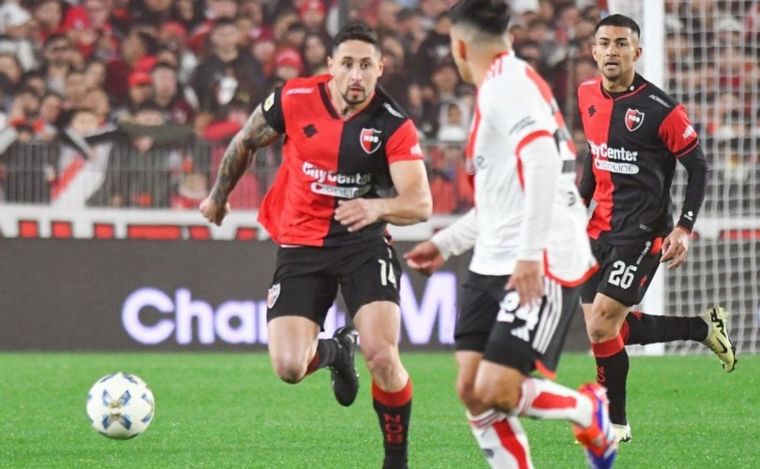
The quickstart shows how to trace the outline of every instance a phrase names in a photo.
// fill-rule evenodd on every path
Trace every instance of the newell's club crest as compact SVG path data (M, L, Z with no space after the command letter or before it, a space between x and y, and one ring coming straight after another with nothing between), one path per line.
M645 114L636 109L628 108L625 115L625 124L627 129L631 132L635 131L642 126L644 120Z
M360 144L362 148L367 154L371 154L378 150L382 143L380 136L381 132L382 131L371 128L363 128L360 133Z

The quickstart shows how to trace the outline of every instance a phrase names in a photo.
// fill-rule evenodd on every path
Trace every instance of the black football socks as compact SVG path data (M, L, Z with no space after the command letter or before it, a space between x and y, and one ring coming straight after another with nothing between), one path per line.
M411 378L401 390L393 392L388 392L381 390L373 380L372 386L373 406L378 416L381 429L383 434L385 454L383 469L407 469L407 461L408 433L409 430L412 400L412 385Z
M678 340L691 340L701 342L705 340L709 331L707 323L701 317L680 317L653 315L645 314L639 311L632 311L626 317L621 329L621 334L625 344L637 344L644 345L648 344L670 342Z
M625 349L622 336L618 336L608 341L592 344L592 349L597 363L597 382L607 388L607 395L609 402L609 416L612 423L620 425L626 425L626 384L629 365L629 358Z

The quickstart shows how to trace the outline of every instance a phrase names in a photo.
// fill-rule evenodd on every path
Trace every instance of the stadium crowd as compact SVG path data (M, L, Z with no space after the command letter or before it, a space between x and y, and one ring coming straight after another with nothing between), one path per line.
M414 120L427 147L426 156L437 214L465 210L473 198L463 173L463 150L473 109L474 89L462 83L450 58L448 9L453 0L347 0L348 11L342 11L335 0L79 0L5 0L0 9L0 170L0 198L12 202L129 207L195 207L205 195L224 146L241 127L251 110L274 88L290 78L324 73L331 37L342 20L363 20L380 33L385 69L380 83ZM708 0L693 2L666 1L667 90L687 105L703 138L719 140L729 167L757 167L757 157L744 150L749 139L760 139L758 99L760 12L757 2ZM514 50L549 80L579 148L585 148L575 106L576 85L598 73L590 51L595 24L605 12L605 0L516 0L512 3ZM255 208L278 163L279 151L261 155L252 171L246 175L234 206Z

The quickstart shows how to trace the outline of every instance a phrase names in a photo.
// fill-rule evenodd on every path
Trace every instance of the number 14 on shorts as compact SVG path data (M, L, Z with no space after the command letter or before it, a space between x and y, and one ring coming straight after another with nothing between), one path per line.
M381 286L387 286L389 282L395 287L397 287L396 280L393 264L383 259L377 259L380 265L380 276Z

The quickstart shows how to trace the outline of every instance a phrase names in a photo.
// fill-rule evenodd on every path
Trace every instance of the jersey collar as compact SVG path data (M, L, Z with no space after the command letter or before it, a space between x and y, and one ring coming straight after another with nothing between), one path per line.
M633 81L626 92L620 93L611 93L605 90L603 85L603 81L600 77L599 84L600 90L603 96L608 99L619 100L628 97L637 93L647 85L647 81L640 75L636 73Z

